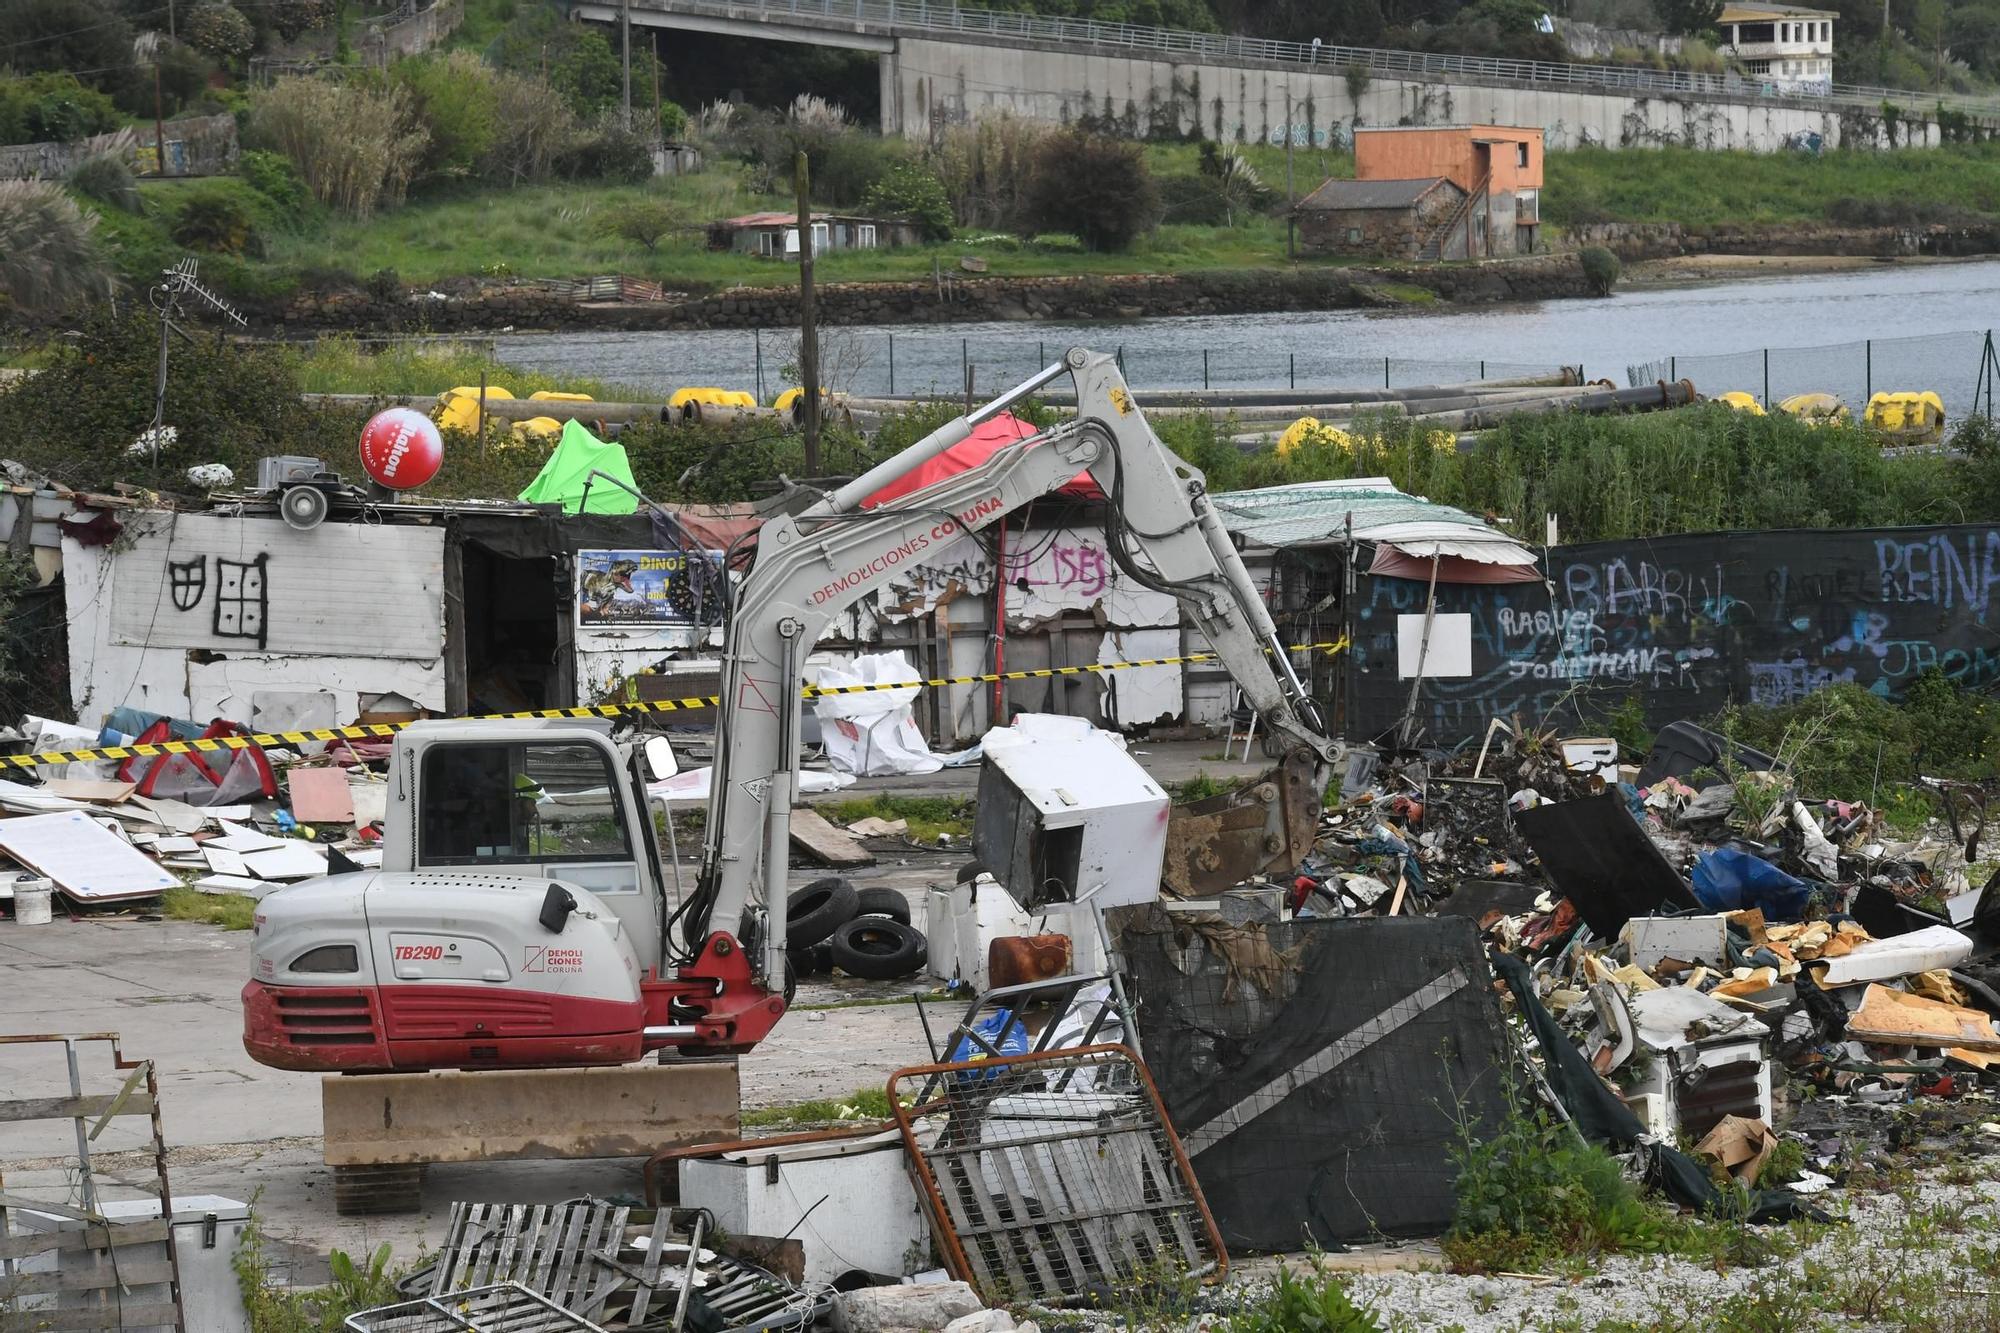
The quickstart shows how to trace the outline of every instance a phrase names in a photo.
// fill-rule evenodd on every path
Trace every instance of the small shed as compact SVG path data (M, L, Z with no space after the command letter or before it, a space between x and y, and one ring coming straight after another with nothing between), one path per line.
M1418 258L1427 240L1458 211L1467 192L1444 177L1393 180L1329 179L1296 206L1298 238L1308 253Z
M811 216L814 257L835 251L891 248L916 243L921 239L918 225L908 219L814 212ZM715 222L709 228L710 248L752 254L762 257L797 260L799 252L797 213L772 211L748 214Z

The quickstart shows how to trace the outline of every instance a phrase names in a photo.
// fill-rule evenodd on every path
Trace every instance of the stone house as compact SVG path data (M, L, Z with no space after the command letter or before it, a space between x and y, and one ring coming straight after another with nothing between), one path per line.
M1426 178L1391 180L1329 179L1300 202L1295 209L1299 244L1308 253L1371 256L1405 259L1417 259L1430 237L1459 211L1468 192L1442 176Z

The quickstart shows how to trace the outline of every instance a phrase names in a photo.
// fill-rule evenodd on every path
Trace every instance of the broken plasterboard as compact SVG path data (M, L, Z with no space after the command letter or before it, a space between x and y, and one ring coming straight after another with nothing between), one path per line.
M287 772L287 782L294 817L304 823L351 823L357 818L344 769L327 767L317 768L294 767Z
M211 894L238 894L259 899L284 886L247 876L239 876L219 873L205 876L193 881L190 886L201 892Z
M266 880L291 880L307 878L326 874L327 866L325 855L318 847L302 842L290 841L268 849L243 853L242 860L252 873Z
M1427 641L1425 627L1426 616L1419 614L1404 614L1397 617L1398 678L1407 680L1420 675L1426 678L1468 678L1472 676L1471 615L1463 613L1432 615Z
M285 845L285 840L270 836L249 828L226 821L220 821L223 836L209 840L204 847L218 847L241 854L268 850Z
M239 853L217 845L212 841L202 847L201 851L208 869L217 875L236 877L249 877L250 870Z
M1831 988L1900 977L1940 968L1951 968L1966 960L1974 950L1971 938L1947 926L1933 926L1889 938L1865 941L1843 955L1817 962L1814 969L1819 986Z
M1961 1047L1976 1051L2000 1052L2000 1036L1989 1017L1983 1012L1872 984L1868 987L1861 1005L1848 1019L1847 1034L1856 1040L1899 1045Z
M180 882L145 855L80 812L68 811L0 821L0 848L28 867L51 879L65 895L78 901L98 902L155 896Z

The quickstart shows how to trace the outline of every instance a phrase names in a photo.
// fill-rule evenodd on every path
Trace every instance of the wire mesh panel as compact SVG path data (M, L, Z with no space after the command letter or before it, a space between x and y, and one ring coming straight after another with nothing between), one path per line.
M427 1296L359 1312L345 1318L344 1328L359 1333L606 1333L601 1327L518 1283L508 1282L439 1296Z
M1113 1290L1133 1277L1170 1271L1219 1276L1228 1263L1212 1219L1149 1075L1128 1047L1100 1046L903 1070L888 1085L939 1244L952 1271L992 1301L1052 1300ZM901 1106L901 1095L921 1088L934 1075L942 1075L934 1096L914 1108Z

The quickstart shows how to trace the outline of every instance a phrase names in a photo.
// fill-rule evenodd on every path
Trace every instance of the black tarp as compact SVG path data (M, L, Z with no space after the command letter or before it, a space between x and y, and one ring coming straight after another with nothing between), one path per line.
M1451 1221L1456 1171L1449 1153L1461 1119L1478 1131L1505 1115L1506 1038L1475 924L1465 919L1308 920L1239 928L1194 927L1155 908L1136 908L1116 916L1143 1035L1145 1056L1225 1240L1231 1249L1288 1251L1381 1235L1436 1235Z
M1630 812L1624 796L1614 789L1595 796L1539 805L1517 813L1518 828L1537 855L1550 882L1575 905L1580 916L1601 939L1613 939L1631 917L1700 908L1691 890Z

